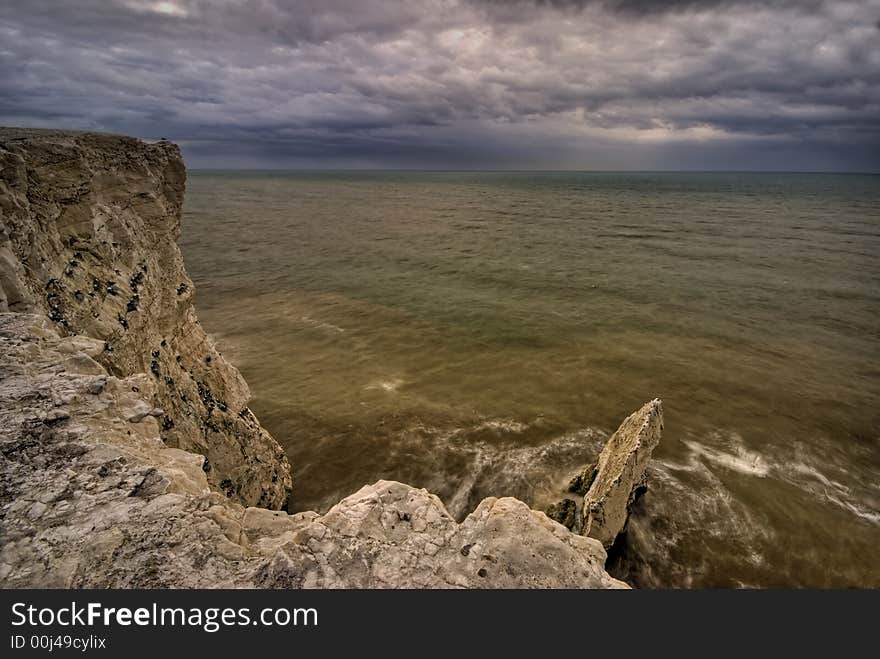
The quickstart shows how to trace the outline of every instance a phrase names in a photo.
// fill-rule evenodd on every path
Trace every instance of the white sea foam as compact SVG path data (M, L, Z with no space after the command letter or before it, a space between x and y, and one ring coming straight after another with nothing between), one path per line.
M780 466L780 473L785 481L815 497L837 506L842 509L862 519L875 524L880 524L880 511L872 508L863 501L857 501L858 497L852 488L828 477L813 466L801 462L797 462L787 466ZM807 480L803 480L802 476L807 476Z
M691 451L689 462L685 465L668 462L662 463L669 469L693 472L701 470L705 463L732 470L745 475L775 478L801 490L817 500L832 504L862 519L880 525L880 512L867 501L859 499L859 492L822 472L817 465L810 464L805 455L798 455L803 460L775 459L746 449L741 438L735 434L723 438L718 434L713 434L709 440L725 444L726 450L689 440L682 441Z
M307 315L300 316L301 321L313 327L334 333L343 333L345 330L339 326L321 321L313 318Z
M427 489L443 492L442 497L450 513L459 520L472 510L474 505L485 496L514 496L529 502L538 509L558 500L578 466L594 458L607 434L595 429L587 428L559 436L539 445L517 445L516 441L505 442L503 447L484 439L480 432L490 429L514 439L540 421L527 422L504 418L488 418L454 428L440 428L418 423L411 426L393 450L410 451L415 442L422 460L435 463L438 485ZM450 456L454 456L454 473L446 473Z
M834 488L843 493L850 493L850 488L837 481L830 479L815 468L801 462L796 462L790 466L790 470L796 473L808 476L816 480L826 487Z
M880 524L880 512L863 508L850 501L844 500L825 492L825 498L832 503L850 512L860 518L875 524Z
M528 429L528 424L510 419L492 419L479 424L473 428L477 431L482 430L491 430L515 433L521 433Z
M748 555L747 560L755 566L759 566L765 563L765 559L763 555L756 551L753 551Z
M683 443L691 450L694 455L702 457L717 465L737 472L746 475L765 477L770 473L771 467L765 458L756 452L750 451L743 446L740 439L735 438L731 452L725 451L704 445L694 441L684 440Z
M380 390L391 393L396 392L399 387L404 384L404 380L399 378L394 378L390 379L373 381L364 387L365 390Z

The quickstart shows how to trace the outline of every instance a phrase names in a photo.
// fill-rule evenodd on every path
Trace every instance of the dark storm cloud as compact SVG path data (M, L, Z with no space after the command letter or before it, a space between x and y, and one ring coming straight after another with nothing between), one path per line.
M85 0L62 2L31 0L0 5L0 123L105 130L180 141L191 164L224 166L415 166L420 167L745 168L880 169L880 0L828 1L675 0L671 2L624 0L420 0L413 2L320 0L293 2L278 0Z
M487 2L499 4L516 4L517 2L559 8L582 9L590 5L599 5L606 9L641 14L651 14L677 12L688 10L702 10L735 5L742 6L747 5L777 8L796 6L814 8L822 4L822 0L475 0L479 2Z

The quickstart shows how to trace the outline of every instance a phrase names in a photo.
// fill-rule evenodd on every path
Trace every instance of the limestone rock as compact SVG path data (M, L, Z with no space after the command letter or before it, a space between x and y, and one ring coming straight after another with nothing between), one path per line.
M145 373L126 377L58 371L68 358L63 339L48 320L39 314L0 313L0 450L4 459L0 463L0 587L153 588L157 587L436 588L625 588L603 570L607 554L599 541L575 534L514 498L486 499L459 525L435 495L400 483L383 481L362 488L322 515L311 512L295 514L243 506L211 489L205 473L202 456L165 445L156 418L147 413L137 424L129 420L139 411L153 412L146 400L155 397L155 381Z
M262 428L247 407L249 388L237 370L220 355L196 318L192 303L193 289L176 242L180 232L180 215L186 176L178 146L166 141L150 144L131 138L99 134L0 128L0 311L43 311L59 332L69 337L60 350L71 353L66 371L97 374L101 367L120 378L146 372L154 382L149 407L163 409L159 430L165 444L207 456L207 481L244 504L278 508L286 503L292 484L289 464L279 444Z
M344 499L323 516L315 516L293 534L297 541L283 546L260 585L275 586L285 584L307 587L438 588L626 588L625 584L612 578L604 570L605 553L599 542L572 533L514 498L486 499L460 524L456 523L440 500L429 492L392 481L379 481Z
M624 530L631 505L635 499L646 487L646 470L653 450L659 443L663 426L662 406L660 399L654 399L629 416L607 442L598 459L596 475L584 498L583 513L583 534L599 540L606 548L610 548L617 536Z

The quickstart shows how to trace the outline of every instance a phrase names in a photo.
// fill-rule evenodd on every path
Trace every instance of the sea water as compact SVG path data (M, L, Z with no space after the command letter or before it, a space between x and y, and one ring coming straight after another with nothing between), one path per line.
M650 489L638 504L622 547L611 557L610 570L636 587L880 586L880 176L725 173L380 172L238 172L190 172L184 209L182 245L202 324L245 375L253 391L252 409L284 447L294 468L293 510L324 509L378 478L398 480L434 491L460 520L485 496L517 496L539 510L564 497L566 480L592 459L623 418L653 396L664 399L665 431L650 467Z

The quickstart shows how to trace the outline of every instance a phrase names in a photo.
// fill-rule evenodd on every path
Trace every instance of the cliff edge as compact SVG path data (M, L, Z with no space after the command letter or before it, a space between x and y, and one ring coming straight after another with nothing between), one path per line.
M436 495L400 483L381 481L363 488L323 514L279 512L291 490L290 466L278 445L247 408L249 389L237 370L220 355L198 322L192 303L192 287L176 245L186 175L178 147L165 141L150 144L130 138L86 133L0 129L0 448L3 458L0 474L0 587L511 587L625 588L603 570L606 556L602 542L577 534L513 498L487 498L462 523L455 522Z
M149 144L130 138L93 134L7 129L0 132L0 311L39 311L46 315L63 335L82 335L103 341L103 348L91 357L113 375L125 377L144 372L152 375L148 402L156 417L164 444L204 455L207 481L242 504L282 508L291 489L290 467L279 444L262 428L247 407L250 392L239 372L220 355L198 322L192 303L193 289L177 245L186 173L177 145L165 141Z

